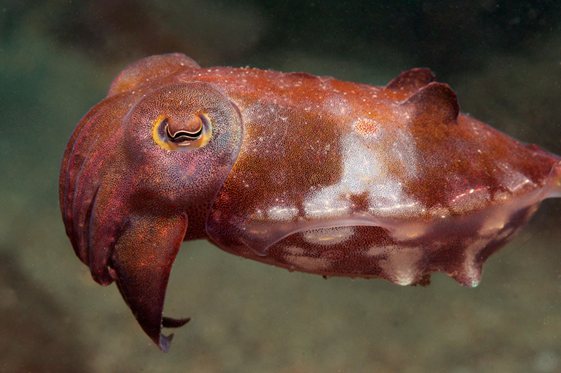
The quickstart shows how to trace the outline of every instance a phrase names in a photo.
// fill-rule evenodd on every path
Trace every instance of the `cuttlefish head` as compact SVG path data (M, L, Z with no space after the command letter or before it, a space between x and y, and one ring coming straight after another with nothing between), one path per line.
M114 82L107 98L90 110L77 126L66 148L60 176L60 202L67 233L78 256L89 267L94 280L104 285L115 281L123 297L143 329L162 350L168 350L170 338L161 334L161 327L176 327L185 324L189 319L170 319L162 316L165 293L172 264L182 241L188 234L193 237L202 236L206 211L230 170L239 150L242 133L242 124L238 109L227 97L208 83L183 81L174 77L178 72L199 67L193 61L182 55L173 54L146 58L126 69Z

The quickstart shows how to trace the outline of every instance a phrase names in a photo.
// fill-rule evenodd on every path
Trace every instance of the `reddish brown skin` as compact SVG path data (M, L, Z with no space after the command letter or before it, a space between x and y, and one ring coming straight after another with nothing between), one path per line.
M447 84L437 83L429 69L409 69L382 88L301 73L288 73L246 68L200 68L197 63L180 53L145 58L126 68L113 82L107 97L85 115L70 138L62 163L60 178L60 205L67 233L78 257L90 268L94 280L105 286L114 281L144 331L165 352L172 337L161 335L161 327L179 327L189 320L162 317L166 286L175 257L183 240L207 239L228 252L273 265L320 275L383 278L402 285L427 284L432 271L444 272L468 287L479 284L482 263L526 223L544 198L559 196L560 158L531 145L525 145L460 112L456 96Z

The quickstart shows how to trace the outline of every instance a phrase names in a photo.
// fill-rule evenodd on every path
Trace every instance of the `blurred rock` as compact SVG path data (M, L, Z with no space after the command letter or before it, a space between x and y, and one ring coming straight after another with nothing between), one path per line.
M32 282L22 271L17 261L2 250L0 257L0 332L2 336L0 340L0 372L90 372L87 354L79 339L80 329L60 306L54 302L47 292L38 284ZM67 332L62 336L57 332L61 329L61 324Z
M183 52L206 64L224 60L232 60L254 47L263 34L265 23L258 10L248 4L212 2L201 0L192 0L180 2L159 2L127 0L102 0L75 2L53 0L40 3L31 2L26 12L19 14L17 5L10 8L26 24L30 24L67 46L80 49L98 61L105 64L132 60L147 55L174 52Z

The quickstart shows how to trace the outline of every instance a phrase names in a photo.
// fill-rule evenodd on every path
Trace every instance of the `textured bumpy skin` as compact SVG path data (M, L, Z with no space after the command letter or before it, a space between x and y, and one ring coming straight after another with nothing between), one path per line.
M145 58L125 69L112 84L107 98L90 110L77 126L67 146L60 174L60 202L67 233L79 258L88 265L95 280L104 285L114 281L143 329L160 348L167 351L170 338L161 334L161 327L179 327L189 320L162 317L165 292L171 267L182 240L206 238L228 252L288 269L330 276L381 278L403 285L428 283L431 272L444 272L468 287L479 284L482 263L528 221L544 198L560 196L561 159L532 145L523 144L460 112L455 93L445 84L436 82L429 69L410 69L381 88L302 73L285 73L248 68L201 68L187 56L172 54Z

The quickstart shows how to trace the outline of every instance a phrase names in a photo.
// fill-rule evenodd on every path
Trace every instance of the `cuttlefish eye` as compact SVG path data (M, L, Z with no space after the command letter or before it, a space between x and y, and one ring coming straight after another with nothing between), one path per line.
M206 114L201 113L193 116L187 119L180 119L168 117L161 115L157 118L154 124L153 138L158 145L164 149L169 150L175 150L179 148L189 148L194 149L204 147L209 141L212 134L212 129L211 122Z

